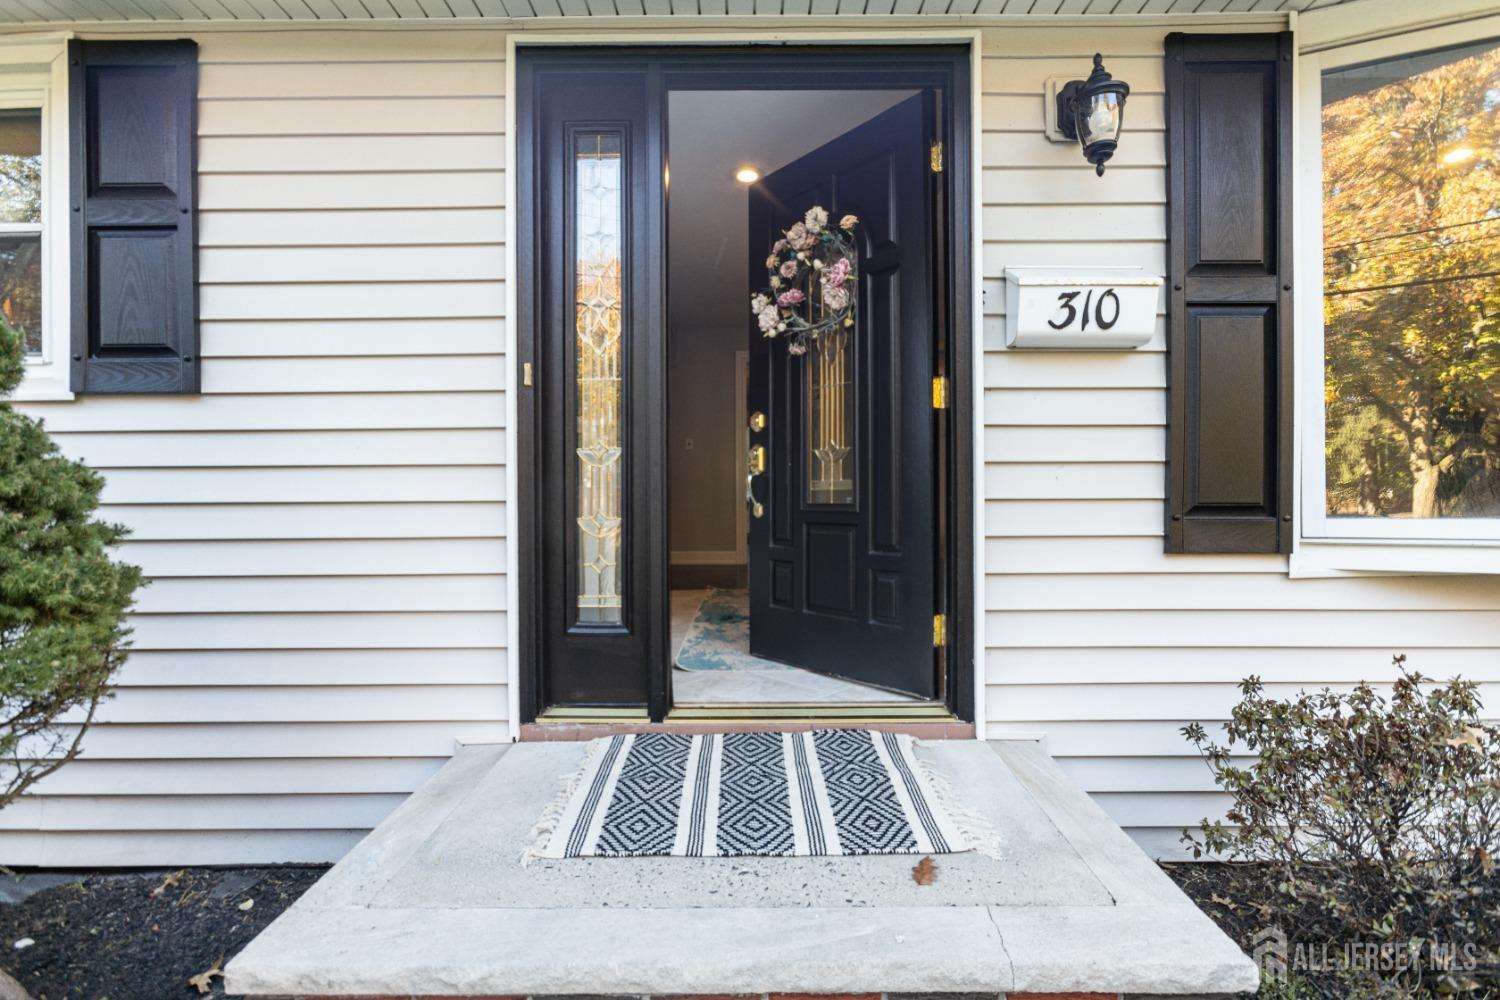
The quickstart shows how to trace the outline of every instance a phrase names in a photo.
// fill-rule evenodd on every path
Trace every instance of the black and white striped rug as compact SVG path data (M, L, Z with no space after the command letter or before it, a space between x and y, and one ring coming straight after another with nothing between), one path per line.
M848 730L815 732L684 735L665 733L617 736L594 741L582 767L539 823L531 856L546 858L621 856L785 856L953 853L975 847L944 802L940 786L915 754L910 736Z

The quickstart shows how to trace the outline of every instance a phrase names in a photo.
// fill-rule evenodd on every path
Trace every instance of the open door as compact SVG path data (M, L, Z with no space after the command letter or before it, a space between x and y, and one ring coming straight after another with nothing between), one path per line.
M750 652L815 671L930 698L938 696L933 616L941 610L938 592L936 430L932 393L935 360L933 174L929 164L928 96L918 94L764 178L750 193L751 288L765 285L764 261L773 243L814 204L826 207L834 224L845 214L857 215L858 284L852 329L819 337L804 356L790 356L785 339L766 339L750 320L750 434L749 519Z

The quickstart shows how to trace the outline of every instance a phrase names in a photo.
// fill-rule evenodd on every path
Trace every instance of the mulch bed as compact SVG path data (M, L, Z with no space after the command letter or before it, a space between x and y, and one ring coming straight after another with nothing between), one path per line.
M209 976L206 994L188 981L226 962L325 873L327 867L285 867L182 870L178 872L80 874L76 881L43 890L17 903L0 906L0 965L40 1000L190 1000L202 996L224 997L221 976ZM13 943L28 937L36 943L17 951Z

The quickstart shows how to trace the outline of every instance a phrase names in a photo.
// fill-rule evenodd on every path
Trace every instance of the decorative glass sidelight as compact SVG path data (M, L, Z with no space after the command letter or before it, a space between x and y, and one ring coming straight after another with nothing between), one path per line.
M619 133L588 132L575 134L575 310L578 484L578 622L593 624L618 624L622 622L620 567L622 528L621 368L623 207L622 144Z
M806 404L807 502L823 504L850 504L854 500L853 466L854 410L852 328L840 325L810 340L806 357Z

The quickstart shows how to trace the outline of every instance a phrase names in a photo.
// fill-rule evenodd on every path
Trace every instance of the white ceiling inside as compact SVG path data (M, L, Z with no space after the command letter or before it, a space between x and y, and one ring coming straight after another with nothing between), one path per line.
M689 317L746 316L748 260L748 188L733 177L740 167L750 165L765 176L917 93L913 91L756 91L673 91L668 96L669 214L669 319L674 325Z

